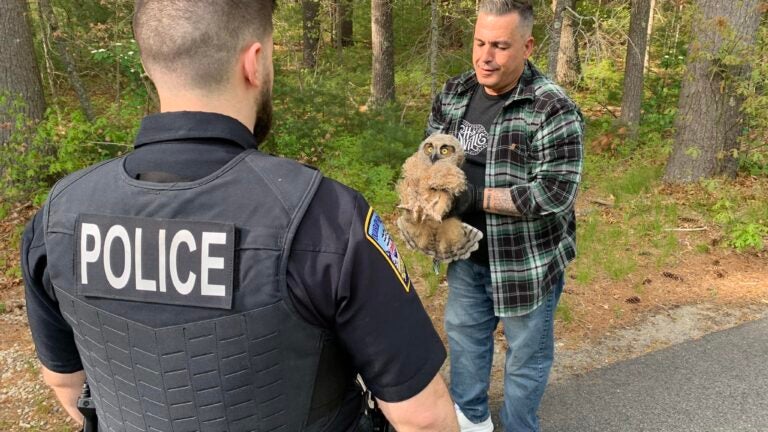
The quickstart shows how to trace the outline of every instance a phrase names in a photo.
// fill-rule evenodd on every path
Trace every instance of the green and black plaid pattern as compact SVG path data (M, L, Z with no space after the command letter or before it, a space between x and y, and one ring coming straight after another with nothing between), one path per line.
M578 108L559 86L543 75L529 62L499 115L490 127L485 179L486 187L507 188L521 216L508 216L486 213L490 264L494 294L494 308L497 316L520 316L532 311L544 301L546 295L562 275L566 266L576 256L576 233L574 205L583 165L583 118ZM475 73L471 71L447 81L441 93L436 96L428 122L427 135L438 132L458 135L460 125L477 84Z

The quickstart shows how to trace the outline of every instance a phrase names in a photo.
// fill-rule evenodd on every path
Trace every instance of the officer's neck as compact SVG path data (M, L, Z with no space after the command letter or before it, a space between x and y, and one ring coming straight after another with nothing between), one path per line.
M187 91L176 88L170 88L162 89L162 86L157 86L160 103L160 112L194 111L216 113L231 117L239 121L252 132L257 115L253 98L243 97L243 92L238 95L236 91L229 89L212 92L205 92Z

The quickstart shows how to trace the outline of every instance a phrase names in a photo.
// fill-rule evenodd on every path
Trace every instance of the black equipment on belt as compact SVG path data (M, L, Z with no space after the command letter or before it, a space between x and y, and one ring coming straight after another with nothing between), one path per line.
M363 394L363 401L362 414L357 431L360 432L395 432L388 420L379 407L376 400L369 389L365 385L360 376L358 374L357 382Z
M370 418L371 422L371 432L388 432L393 431L389 422L379 407L375 399L369 390L367 390L364 396L364 416Z
M87 382L85 382L81 393L77 401L77 408L84 417L84 420L82 432L98 432L98 423L96 411L96 408L92 400L89 386Z

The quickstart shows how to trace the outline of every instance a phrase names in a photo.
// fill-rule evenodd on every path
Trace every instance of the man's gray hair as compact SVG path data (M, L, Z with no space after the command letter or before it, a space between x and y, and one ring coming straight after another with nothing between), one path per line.
M505 15L511 13L516 13L520 16L521 29L530 36L533 26L534 15L532 2L529 0L481 0L478 9L478 13L484 13L495 16Z

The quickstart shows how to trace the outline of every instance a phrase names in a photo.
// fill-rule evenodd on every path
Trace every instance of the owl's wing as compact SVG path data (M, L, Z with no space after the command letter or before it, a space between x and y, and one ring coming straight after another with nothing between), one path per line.
M401 177L396 186L396 190L399 197L399 201L398 208L411 213L414 220L421 220L423 211L422 194L423 187L421 185L424 171L428 168L420 158L418 154L414 154L405 161L401 170Z
M462 222L462 229L464 234L462 242L457 244L455 248L441 254L436 252L428 255L432 256L435 260L447 263L463 259L467 259L479 246L479 242L483 237L482 232L476 228Z
M419 250L419 249L410 231L402 216L396 220L396 224L399 228L400 232L408 247L411 249Z

